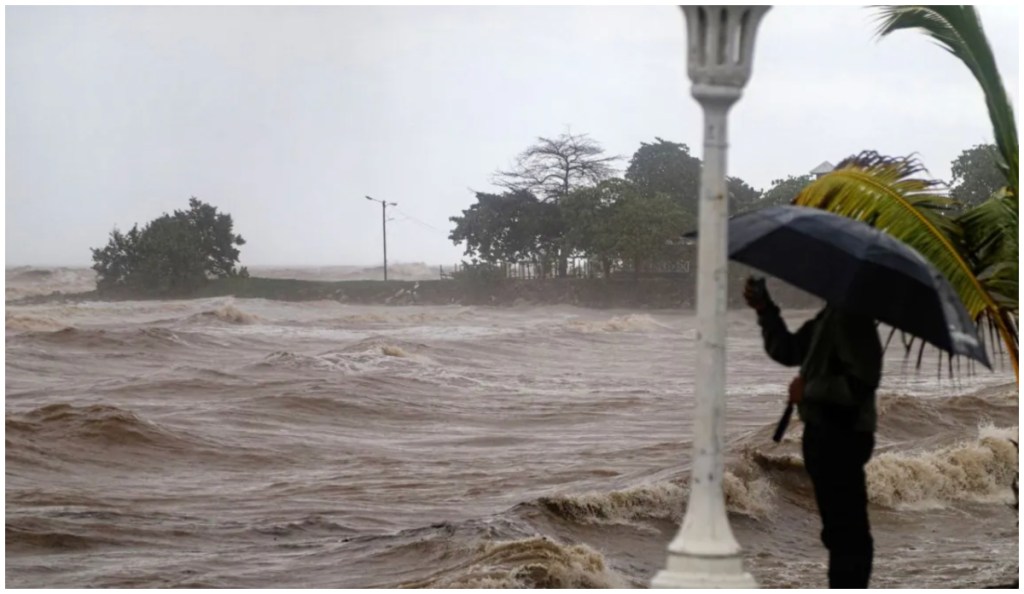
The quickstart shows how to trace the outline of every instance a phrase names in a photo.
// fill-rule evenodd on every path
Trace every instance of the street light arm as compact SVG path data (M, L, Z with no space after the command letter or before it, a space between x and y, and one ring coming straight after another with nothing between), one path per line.
M374 201L386 206L397 206L397 202L388 202L384 200L374 198L369 196L365 196L366 200Z

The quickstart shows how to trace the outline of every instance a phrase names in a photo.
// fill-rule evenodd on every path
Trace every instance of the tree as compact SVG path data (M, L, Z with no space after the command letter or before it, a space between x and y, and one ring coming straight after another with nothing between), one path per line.
M635 188L628 182L619 178L613 178L601 182L597 186L578 189L561 200L559 204L565 226L565 244L572 254L583 255L600 262L606 279L610 274L612 262L616 259L616 231L614 219L615 205L621 201L625 195L635 193Z
M970 248L961 241L965 234L961 221L949 215L954 205L953 201L939 192L941 182L915 177L925 169L915 159L883 157L871 151L842 161L834 171L809 184L796 199L796 204L821 208L856 220L869 221L917 250L941 271L957 291L967 310L974 319L985 318L995 324L1009 349L1016 369L1016 325L1007 317L1016 310L1016 295L1003 294L1003 288L986 282L978 261L970 256Z
M698 211L701 168L701 160L689 154L688 145L668 141L656 136L654 143L641 142L641 147L635 152L626 171L625 178L636 185L640 192L650 195L657 193L665 194L678 206L695 219Z
M1017 331L1019 262L1018 251L1019 146L1014 112L978 15L973 6L896 6L881 9L882 24L880 36L902 29L919 29L960 60L968 69L982 88L995 140L995 165L1003 176L1004 186L956 218L961 228L965 252L979 280L1000 304L1000 309L987 308L985 317L998 328L1011 356L1015 372L1018 372L1018 335Z
M990 45L983 30L977 11L971 5L931 6L881 6L879 35L884 36L903 29L919 29L962 62L970 71L982 88L994 134L998 157L997 164L1013 196L1019 196L1019 147L1013 107L1009 100Z
M206 274L216 277L226 277L236 274L235 265L238 261L240 253L236 246L244 245L246 241L240 236L232 233L233 223L230 215L217 212L217 208L192 197L189 202L189 211L174 211L175 219L185 222L198 238L197 251L201 254L202 266Z
M564 244L572 256L593 255L601 251L600 242L607 224L607 213L615 198L609 194L607 186L610 181L605 181L597 186L578 189L565 196L559 203L566 230Z
M700 159L691 155L686 144L671 142L656 136L654 143L641 143L641 147L634 153L625 175L626 179L634 183L641 192L650 195L657 193L665 194L691 218L696 221L699 211L700 181L702 163ZM759 200L761 193L738 177L728 177L727 184L730 212L738 212L748 209Z
M998 167L998 157L997 147L993 144L981 144L963 151L952 163L952 182L950 192L950 197L966 206L975 206L992 197L997 191L1006 186L1007 180Z
M129 280L138 280L132 277L130 273L138 268L139 252L139 228L135 224L127 234L122 233L116 228L111 231L108 243L105 247L99 249L91 248L94 264L92 268L98 273L97 280L97 289L102 292L107 292L118 289L129 288Z
M644 194L637 191L627 192L613 206L614 210L610 220L610 226L613 249L619 257L633 264L634 277L638 277L644 263L652 263L669 255L671 251L669 246L683 234L690 220L686 212L667 195L662 193Z
M940 216L939 210L948 210L955 203L935 191L938 182L915 178L924 169L912 159L892 159L868 152L843 162L837 169L812 183L795 199L798 204L823 208L855 219L875 221L878 226L919 251L946 276L975 320L986 322L997 330L1008 352L1019 380L1018 289L1018 243L1019 149L1014 115L989 45L973 6L889 6L880 8L880 37L902 29L919 29L966 65L983 90L997 145L997 164L1006 184L995 195L958 216Z
M140 231L136 225L125 235L114 228L106 247L92 249L94 268L98 274L97 288L101 291L128 291L155 295L186 294L204 285L209 279L248 274L245 268L235 269L240 252L235 246L244 245L244 238L233 233L233 222L230 215L217 212L216 208L193 197L189 202L189 210L165 214L149 223Z
M561 237L563 229L559 208L556 204L542 202L529 191L521 190L502 194L476 193L477 203L462 211L462 216L454 216L448 219L456 225L448 237L456 244L466 242L465 255L491 264L524 259L545 259L553 252Z
M727 187L729 203L729 212L733 214L750 210L761 206L761 202L762 192L755 189L739 178L735 177L727 177Z
M593 186L576 189L555 203L542 201L528 191L507 192L501 195L477 192L477 202L450 219L456 225L449 237L456 244L465 242L465 252L474 262L492 266L505 262L528 259L548 265L559 258L569 255L583 256L600 261L606 276L610 274L612 263L621 259L631 262L637 275L649 263L673 256L671 245L695 220L664 193L645 194L634 183L614 177Z
M758 208L791 204L804 187L813 181L814 177L808 174L800 176L789 176L785 179L777 179L772 181L772 186L762 196L757 205Z
M584 134L575 135L567 132L555 138L539 137L535 143L518 155L515 166L509 170L500 170L495 173L494 183L513 192L528 191L546 200L556 201L578 188L592 186L614 175L615 170L612 164L621 158L617 156L605 156L601 145Z
M575 189L592 186L612 176L615 171L612 164L621 158L617 156L604 156L604 150L599 143L591 139L585 134L576 135L567 132L555 138L539 137L536 143L518 155L515 167L509 170L496 172L493 180L495 184L514 192L529 192L540 197L543 201L557 203ZM569 248L556 242L559 265L558 270L559 277L567 275ZM558 226L552 223L545 231L545 235L554 232Z

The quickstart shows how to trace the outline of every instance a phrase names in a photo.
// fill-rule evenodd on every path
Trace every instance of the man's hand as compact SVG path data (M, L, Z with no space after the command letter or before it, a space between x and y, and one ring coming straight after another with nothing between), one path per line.
M802 399L805 385L805 380L801 375L797 375L791 382L789 386L789 403L794 404L799 404Z
M753 309L760 313L772 303L771 299L762 281L757 281L749 276L744 287L743 295L746 302Z

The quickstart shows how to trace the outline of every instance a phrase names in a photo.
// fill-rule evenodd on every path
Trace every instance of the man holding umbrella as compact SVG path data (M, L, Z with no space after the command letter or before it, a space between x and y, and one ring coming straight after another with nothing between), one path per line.
M800 371L789 386L789 402L796 405L804 423L803 450L805 466L811 478L823 525L822 540L829 552L829 583L831 588L864 588L868 586L873 557L873 544L868 517L865 466L873 451L876 423L875 393L881 377L882 348L874 320L829 306L794 333L789 332L776 304L772 302L763 283L749 279L744 292L747 303L756 310L767 352L774 361L787 366L800 366Z
M812 208L779 206L738 215L729 221L729 258L754 267L824 299L828 305L795 333L790 333L762 281L749 280L743 293L748 304L757 311L767 352L776 362L801 368L789 386L789 404L774 438L778 442L795 403L804 422L803 450L805 466L811 478L823 525L822 539L829 552L829 586L866 588L872 571L873 545L868 518L865 467L872 453L877 422L875 395L881 376L883 350L876 327L876 320L922 339L952 354L967 356L990 366L975 324L946 278L917 251L871 225Z

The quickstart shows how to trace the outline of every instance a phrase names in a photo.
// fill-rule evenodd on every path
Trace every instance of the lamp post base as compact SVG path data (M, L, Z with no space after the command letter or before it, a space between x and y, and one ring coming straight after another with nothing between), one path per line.
M651 588L724 589L756 589L758 585L753 576L744 571L742 559L738 556L724 556L706 557L670 551L665 569L657 573L651 583Z

